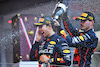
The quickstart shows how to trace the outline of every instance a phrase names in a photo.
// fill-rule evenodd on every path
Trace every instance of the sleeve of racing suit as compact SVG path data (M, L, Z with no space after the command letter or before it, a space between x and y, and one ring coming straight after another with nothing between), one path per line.
M64 26L67 32L72 36L80 35L79 34L79 29L78 29L74 27L73 26L70 22L69 18L66 12L63 16L63 20Z
M68 41L71 47L72 46L76 46L74 47L78 46L76 47L81 46L90 48L94 48L98 46L97 45L98 39L97 38L90 35L86 33L86 34L81 35L83 36L77 36L73 37L67 36L66 39Z
M50 58L49 62L54 64L61 65L68 65L68 67L71 63L71 59L70 50L68 44L63 42L59 42L56 46L56 48L55 49L59 52L61 56L58 57L57 55L57 58L53 57Z
M67 35L63 29L59 26L58 29L59 27L59 34L68 41L70 47L71 46L76 47L80 46L87 47L95 48L97 45L98 39L94 33L95 32L85 33L83 35L77 36L72 37ZM75 33L75 32L74 31L74 33Z
M33 44L31 49L30 56L30 61L38 61L38 50L39 46L41 43L42 42L37 42L36 40L35 44Z

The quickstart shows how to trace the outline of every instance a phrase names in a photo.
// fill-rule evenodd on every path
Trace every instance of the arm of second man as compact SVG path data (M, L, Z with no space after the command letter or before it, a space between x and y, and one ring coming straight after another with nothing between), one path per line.
M64 13L63 18L62 16L63 20L64 26L66 30L71 36L75 36L79 34L80 34L79 31L80 30L74 27L73 26L69 19L69 15L68 17L67 13Z
M81 35L72 37L66 34L66 32L60 27L62 26L57 27L59 28L59 35L60 35L65 39L68 41L69 45L69 46L78 47L79 45L85 47L91 47L95 48L96 47L95 44L96 44L98 39L96 37L94 34L95 33L83 33L85 34L81 33Z

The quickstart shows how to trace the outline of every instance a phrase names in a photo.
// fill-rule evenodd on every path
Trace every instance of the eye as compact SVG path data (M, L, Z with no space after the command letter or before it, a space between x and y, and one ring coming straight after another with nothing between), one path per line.
M81 20L82 24L83 23L87 20Z
M39 28L42 28L42 26L39 26Z

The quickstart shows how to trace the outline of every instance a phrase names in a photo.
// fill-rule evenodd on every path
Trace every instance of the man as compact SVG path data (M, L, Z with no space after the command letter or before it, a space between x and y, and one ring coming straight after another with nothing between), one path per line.
M72 36L74 37L68 36L66 34L63 34L59 32L59 36L60 35L66 39L68 41L69 45L69 46L73 46L78 48L80 50L79 53L80 56L79 57L80 59L78 63L78 67L90 67L91 62L91 58L97 46L98 40L98 38L97 38L95 33L94 32L93 26L95 22L95 18L93 14L90 12L83 12L80 17L77 17L76 20L80 20L81 30L78 29L73 27L69 20L68 19L67 14L64 14L63 18L65 27L67 31L70 35L74 35ZM62 31L63 30L59 24L59 22L55 20L54 20L56 23L56 25L58 29L56 30ZM67 36L65 38L65 35Z
M38 32L36 37L36 41L35 44L33 44L30 54L30 59L31 61L35 61L38 60L40 64L43 63L48 63L58 65L67 65L69 66L71 64L70 59L71 59L70 54L70 50L68 44L68 43L65 39L60 36L57 35L53 29L54 22L53 22L52 18L48 17L44 17L40 18L40 19L39 23L34 23L35 26L39 27ZM42 34L45 39L46 37L46 40L42 42L38 42L41 40Z

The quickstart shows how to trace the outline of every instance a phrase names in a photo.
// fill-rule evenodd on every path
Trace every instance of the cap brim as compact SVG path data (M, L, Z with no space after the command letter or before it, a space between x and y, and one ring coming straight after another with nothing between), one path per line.
M44 24L42 23L35 23L32 25L36 26L40 26Z
M85 20L87 19L82 17L78 17L74 20Z

